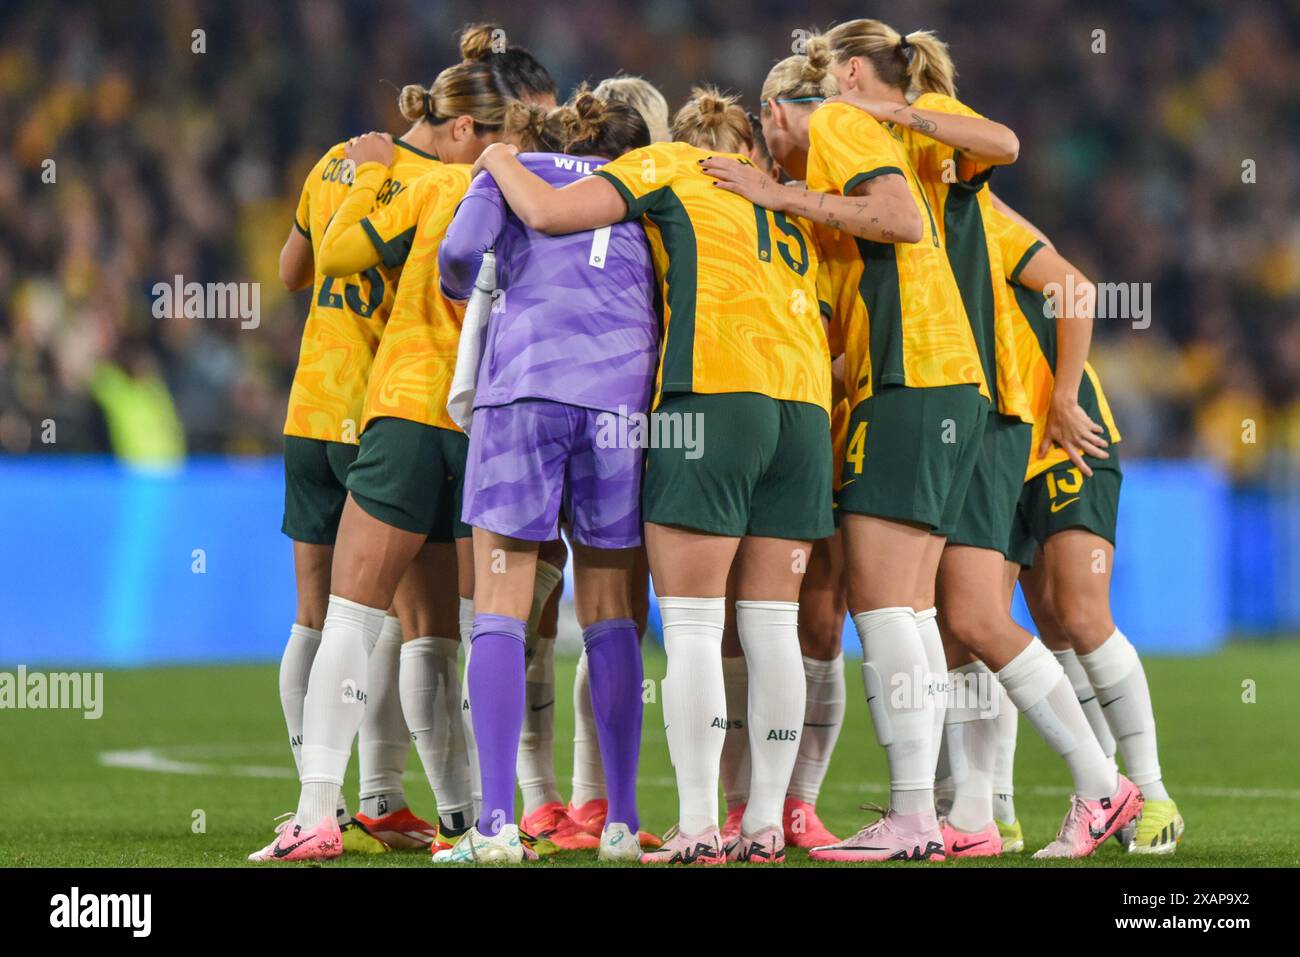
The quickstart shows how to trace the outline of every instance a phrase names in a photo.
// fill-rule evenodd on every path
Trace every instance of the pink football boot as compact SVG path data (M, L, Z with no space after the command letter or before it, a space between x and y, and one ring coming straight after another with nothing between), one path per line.
M1119 775L1117 792L1110 797L1097 800L1086 800L1076 795L1072 797L1071 807L1055 840L1034 854L1034 858L1080 858L1088 856L1109 837L1138 816L1143 805L1143 799L1137 786L1123 775Z
M719 830L716 826L695 835L684 835L675 825L664 836L662 845L656 849L643 852L640 858L641 864L708 865L725 865L727 858Z
M877 821L864 827L851 837L831 845L813 848L809 854L810 859L816 861L860 863L890 861L945 861L945 851L941 833L936 826L930 830L919 830L905 824L898 815L891 811Z
M249 861L322 861L337 858L343 853L342 836L335 815L329 815L311 830L304 829L293 820L286 821L277 830L277 838L265 848L248 856Z
M945 819L940 823L946 856L951 858L972 857L996 857L1002 854L1002 839L995 822L991 822L984 828L976 832L962 831L954 827Z

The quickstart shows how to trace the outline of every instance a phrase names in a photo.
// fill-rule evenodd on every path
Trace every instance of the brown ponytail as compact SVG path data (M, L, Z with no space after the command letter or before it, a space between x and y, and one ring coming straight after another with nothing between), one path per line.
M745 154L753 145L752 128L745 112L738 104L736 97L725 95L713 86L701 86L693 88L690 100L679 110L673 122L672 133L674 140L688 143L702 149Z

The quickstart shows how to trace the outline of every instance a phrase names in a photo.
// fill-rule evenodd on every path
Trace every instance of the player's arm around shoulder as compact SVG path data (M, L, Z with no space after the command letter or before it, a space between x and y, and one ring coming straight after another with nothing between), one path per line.
M486 148L475 165L475 171L482 169L491 173L511 209L525 225L538 231L554 235L599 228L621 221L627 215L627 205L612 184L598 175L586 177L557 190L519 162L516 148L499 142Z

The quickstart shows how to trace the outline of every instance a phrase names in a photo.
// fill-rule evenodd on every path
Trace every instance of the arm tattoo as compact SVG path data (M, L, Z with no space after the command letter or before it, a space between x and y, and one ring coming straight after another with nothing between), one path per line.
M912 116L911 128L923 133L932 133L937 127L935 123L925 119L913 111Z

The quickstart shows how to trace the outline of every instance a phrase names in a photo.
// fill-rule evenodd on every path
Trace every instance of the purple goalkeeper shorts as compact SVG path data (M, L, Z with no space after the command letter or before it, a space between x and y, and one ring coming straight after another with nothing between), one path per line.
M628 432L618 427L619 415L551 401L524 399L502 406L480 407L473 412L464 487L463 522L513 538L535 541L555 540L562 506L575 541L586 546L610 549L636 547L642 543L640 505L643 450L638 448L602 447L601 438L614 439Z

